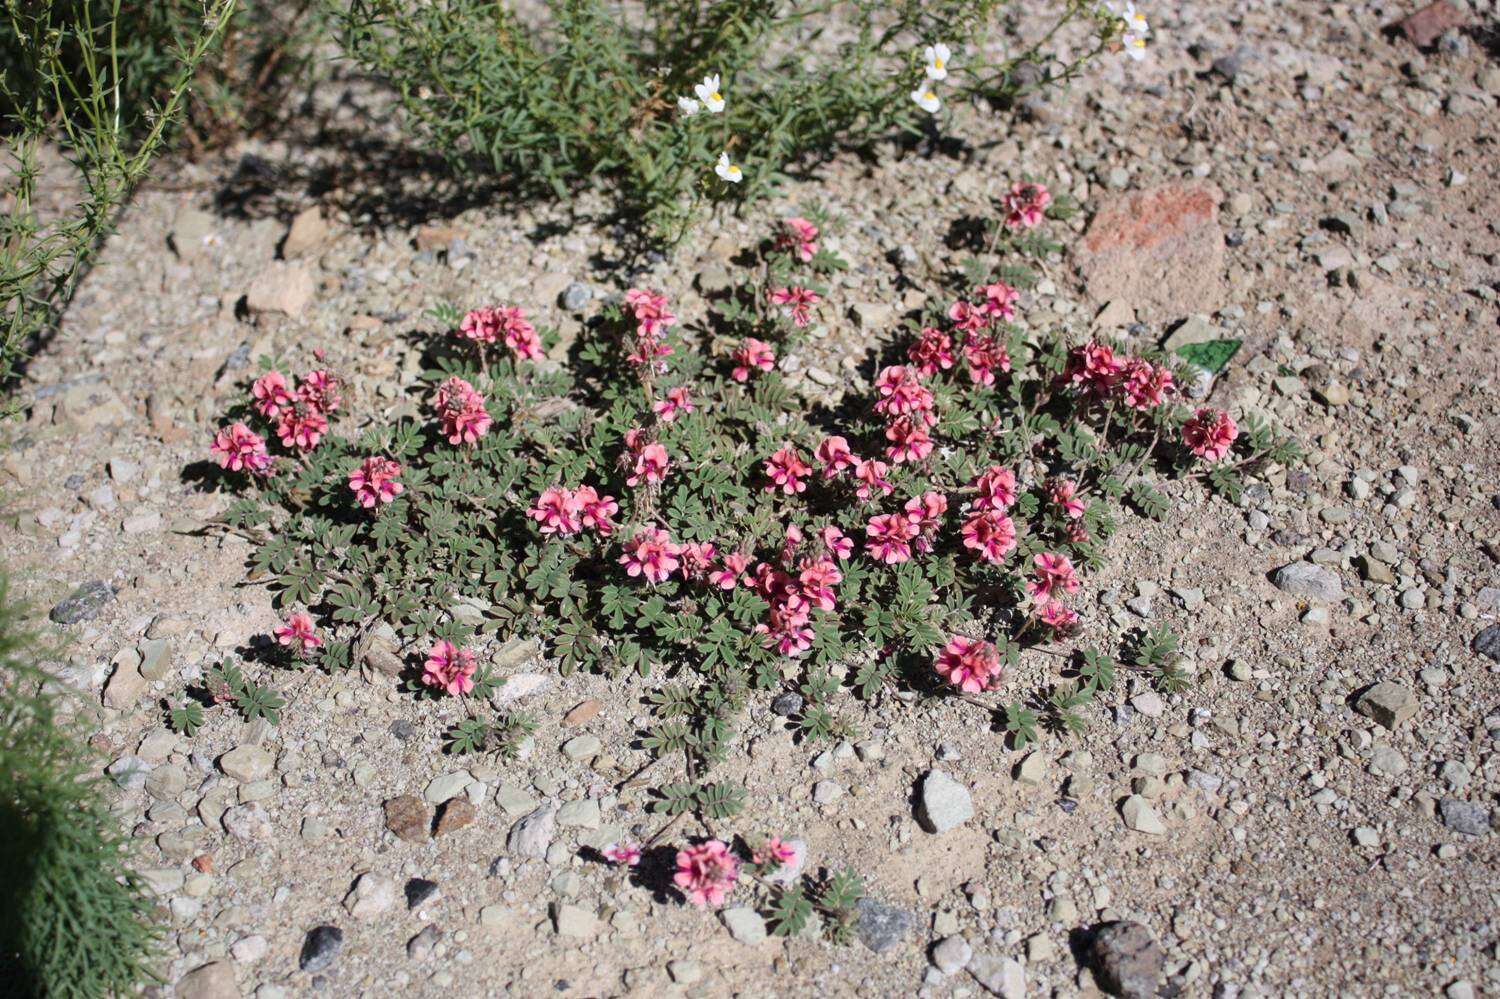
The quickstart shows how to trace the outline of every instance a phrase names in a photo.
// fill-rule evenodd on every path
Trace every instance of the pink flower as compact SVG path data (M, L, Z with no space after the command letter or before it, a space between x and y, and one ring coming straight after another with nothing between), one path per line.
M735 365L731 376L737 382L746 382L754 371L768 372L774 368L776 356L772 346L754 337L746 337L733 354Z
M633 456L632 471L626 480L627 485L634 487L644 480L648 484L662 483L670 466L670 459L664 446L659 443L645 443L644 433L636 428L626 432L625 439L628 455Z
M746 569L749 563L749 556L738 552L725 555L723 562L723 568L710 572L709 580L712 585L724 590L732 590L746 579Z
M583 525L596 531L602 536L607 536L612 533L614 526L611 518L618 512L618 504L612 496L600 495L594 487L585 485L578 488L573 495L573 499L577 504Z
M1052 200L1051 196L1045 185L1028 182L1015 182L1009 193L1003 197L1002 204L1006 214L1004 222L1007 228L1016 229L1031 228L1039 224Z
M892 421L885 430L885 435L893 444L886 449L886 456L897 465L907 461L920 461L926 458L934 448L934 443L930 436L925 422L915 421L911 416L903 416Z
M1035 568L1033 578L1026 583L1028 591L1037 607L1058 599L1057 594L1070 594L1077 591L1080 584L1071 561L1065 555L1048 553L1037 553L1033 560Z
M394 461L380 455L367 458L349 474L348 481L361 507L370 508L390 502L405 489L399 478L402 468Z
M625 566L628 577L635 577L643 575L653 584L663 582L679 567L680 546L672 542L666 532L657 528L643 528L631 539L624 544L624 552L619 559L619 563Z
M698 845L687 847L677 853L674 881L691 903L698 906L720 906L734 888L738 875L739 862L722 841L712 839Z
M764 636L768 646L775 649L783 656L795 656L810 649L813 632L806 626L809 614L809 604L799 595L794 594L785 598L781 603L771 605L766 621L755 625L754 632Z
M766 839L762 845L753 852L753 860L755 864L774 869L787 866L793 863L797 857L797 848L775 836Z
M1057 601L1051 601L1038 607L1036 614L1037 619L1052 629L1059 637L1068 635L1076 629L1078 618L1077 613Z
M1009 551L1015 547L1015 532L1013 522L1005 515L993 510L982 510L975 513L962 525L961 532L964 547L971 549L983 560L997 564L1001 562Z
M765 471L772 483L766 487L766 491L774 491L779 488L785 495L793 495L806 491L806 484L802 479L812 473L812 468L802 460L794 447L787 445L774 453L764 464Z
M264 439L242 422L236 422L229 427L221 429L216 433L210 449L220 467L230 471L247 471L259 475L267 473L272 466L272 459L267 451Z
M640 845L632 841L622 841L618 843L610 843L601 851L603 856L612 864L633 867L638 865L642 856L642 850Z
M822 535L823 541L828 551L840 560L846 560L851 556L853 549L853 543L839 527L831 525L824 528Z
M665 398L657 401L653 404L653 410L664 423L673 423L680 413L692 413L694 408L688 387L678 386L668 390Z
M917 550L925 553L932 551L934 538L948 507L947 498L941 493L930 491L909 499L903 509L917 529L918 533L914 543Z
M829 436L818 445L814 453L817 460L823 465L822 474L825 479L834 478L845 470L853 467L856 461L850 450L846 439L841 436Z
M1050 500L1055 504L1061 507L1067 517L1075 520L1083 517L1087 507L1082 501L1076 498L1076 492L1079 485L1073 480L1059 480L1049 484L1048 491Z
M310 409L324 416L330 415L340 407L342 400L338 377L325 370L316 370L305 375L298 390L298 399Z
M876 559L887 564L896 564L908 561L912 554L911 541L919 535L919 527L907 514L899 513L873 516L866 526L867 541L866 550Z
M527 510L527 515L541 525L540 532L544 535L572 536L582 530L583 506L576 493L553 485L542 492L533 507Z
M993 319L1010 320L1015 316L1015 304L1019 298L1019 293L1013 288L1001 281L982 286L975 292L984 299L977 307Z
M1165 367L1155 366L1141 359L1132 358L1123 363L1123 375L1118 384L1128 406L1140 410L1147 410L1160 406L1173 389L1173 377L1171 371Z
M810 308L821 300L819 296L808 288L793 286L773 289L769 295L773 303L787 308L794 325L800 328L809 324Z
M1001 511L1007 510L1017 499L1017 483L1014 473L1002 466L997 465L988 467L969 486L977 493L971 505L976 510L986 510Z
M987 386L993 385L996 380L996 370L1003 373L1011 371L1011 362L1008 352L996 337L984 333L970 332L965 335L963 349L967 370L971 380L976 384Z
M668 310L666 295L650 289L637 289L633 288L626 291L624 300L636 319L639 336L654 337L661 335L665 330L676 322L676 317Z
M998 650L989 642L956 635L945 646L936 659L933 669L946 681L968 693L980 693L1000 679L1003 667Z
M459 338L468 340L476 344L494 344L499 337L502 326L502 319L497 310L491 307L481 307L472 310L465 315L456 334Z
M806 560L797 577L802 597L811 605L825 611L832 611L835 606L834 588L844 577L835 562L827 558Z
M1208 461L1219 461L1228 453L1239 434L1237 425L1227 412L1211 407L1198 408L1193 416L1184 423L1182 429L1184 444L1196 455Z
M859 484L856 491L858 498L863 501L868 501L877 491L883 495L890 495L894 490L893 485L884 478L888 468L886 463L875 459L865 460L855 458L854 475Z
M965 300L958 300L948 309L948 316L958 330L967 333L982 331L988 327L992 320L990 314L982 307Z
M274 419L282 409L291 405L295 397L283 375L276 371L272 371L255 380L251 390L254 401L253 405L256 410L268 419Z
M311 616L305 612L298 611L288 615L283 624L274 629L273 634L278 644L289 647L294 647L299 654L306 655L322 646L322 639L316 635L314 622Z
M492 421L485 407L483 396L465 379L453 377L440 384L434 401L443 434L453 446L462 443L473 444L490 428Z
M716 546L711 542L685 542L680 545L680 551L683 577L689 579L699 578L706 575L716 555Z
M818 227L807 219L797 216L783 220L784 229L777 237L777 248L792 251L795 256L803 262L808 262L812 260L817 251Z
M275 429L283 446L302 451L309 451L316 447L329 427L328 420L322 412L300 400L290 407L281 409Z
M1093 340L1070 351L1066 368L1060 377L1061 381L1072 385L1087 397L1102 398L1111 392L1121 372L1122 364L1109 346Z
M888 416L910 415L916 413L926 413L932 409L934 402L931 391L919 381L919 377L913 370L901 365L885 367L877 376L875 385L880 397L874 405L875 412Z
M524 310L514 305L496 310L496 315L501 327L501 333L504 343L518 359L540 360L544 357L541 341L535 326L524 318Z
M914 364L921 375L929 377L941 370L947 370L953 366L952 339L945 331L932 327L926 327L921 330L919 337L908 349L908 358Z
M432 647L424 664L422 682L428 686L442 688L449 694L455 696L468 693L474 688L473 676L476 670L476 663L474 653L447 640L440 640Z

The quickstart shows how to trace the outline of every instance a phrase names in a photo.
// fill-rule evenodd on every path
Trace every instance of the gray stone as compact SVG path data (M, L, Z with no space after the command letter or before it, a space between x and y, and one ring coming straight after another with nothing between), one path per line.
M1209 322L1207 318L1201 315L1194 315L1186 319L1175 327L1162 343L1162 347L1169 352L1175 351L1182 346L1213 341L1224 338L1223 332Z
M1489 810L1478 803L1468 802L1452 797L1444 797L1439 802L1439 812L1446 828L1465 835L1478 837L1487 834L1491 825L1491 815Z
M899 944L915 925L915 917L908 911L878 902L865 896L856 903L855 932L863 943L873 952L882 953Z
M396 887L394 881L390 878L374 872L368 872L361 875L343 900L343 906L354 917L360 919L371 919L391 909L396 899Z
M1015 777L1018 782L1033 785L1039 785L1046 779L1049 769L1049 760L1042 752L1034 751L1026 756L1017 766L1015 770Z
M103 703L108 707L118 710L132 706L146 690L148 682L134 662L129 660L120 662L106 684L103 694Z
M438 883L427 879L419 878L412 878L407 881L404 890L408 910L414 910L432 900L439 894L440 890Z
M175 995L181 999L238 999L240 991L235 980L234 962L221 960L202 965L183 976L176 984Z
M943 975L952 975L964 969L969 963L973 955L969 943L961 935L952 935L942 940L932 948L931 959L933 964Z
M54 623L68 625L90 620L99 614L105 605L114 599L114 592L108 583L101 580L94 580L82 584L67 597L53 607L49 616Z
M1126 828L1149 835L1164 835L1167 830L1159 815L1149 801L1140 795L1130 795L1121 806L1121 812Z
M442 937L442 931L435 925L430 924L409 940L407 946L407 953L410 960L421 962L427 960Z
M583 799L564 804L556 814L556 825L567 828L598 829L602 821L598 799Z
M231 836L246 842L265 841L272 837L272 827L266 810L258 803L250 803L227 809L221 821L225 829Z
M942 771L933 769L923 778L917 816L918 820L931 833L942 833L957 827L972 818L974 813L972 800L969 790Z
M1336 573L1324 567L1308 562L1296 562L1279 568L1273 573L1272 581L1278 588L1294 596L1330 603L1336 602L1344 597L1340 578Z
M342 948L344 936L342 929L331 925L320 925L311 930L305 938L299 957L299 968L311 975L325 970L333 964Z
M802 710L804 699L800 694L793 692L784 692L772 700L770 707L773 713L782 717L792 717Z
M520 857L539 859L544 857L555 833L557 812L556 806L549 803L539 807L515 823L508 834L507 843L507 852Z
M1500 662L1500 625L1491 625L1479 632L1472 641L1471 647L1474 652L1487 657L1496 662Z
M169 239L171 247L180 260L188 260L201 256L212 244L215 234L216 218L209 213L195 208L185 208L177 213Z
M734 939L741 943L754 946L762 943L768 938L764 920L752 907L742 906L728 908L721 911L720 918Z
M593 290L591 286L583 282L573 281L563 291L561 297L561 304L564 309L571 312L578 312L583 310L593 298Z
M1002 999L1026 999L1026 979L1024 966L1020 962L1010 958L1001 958L991 954L981 953L975 955L969 963L968 970L985 990Z
M1414 716L1418 708L1418 703L1414 693L1408 687L1389 681L1384 681L1371 687L1359 696L1354 705L1357 712L1372 719L1387 729L1392 729Z
M1149 999L1156 994L1165 962L1165 955L1145 926L1135 922L1120 921L1101 924L1093 928L1086 941L1084 956L1093 971L1096 983L1109 994L1127 999Z
M553 920L556 933L561 936L579 939L591 939L598 935L602 925L594 912L569 903L554 903L553 908Z
M219 766L224 773L238 781L245 783L265 779L273 773L274 761L270 753L261 747L250 745L241 745L223 754L219 760Z
M424 790L424 797L429 803L440 804L449 800L463 792L474 779L469 770L462 770L438 776L430 781Z
M141 658L140 671L148 680L157 681L166 679L170 672L171 658L171 643L165 639L156 638L142 641L137 648Z

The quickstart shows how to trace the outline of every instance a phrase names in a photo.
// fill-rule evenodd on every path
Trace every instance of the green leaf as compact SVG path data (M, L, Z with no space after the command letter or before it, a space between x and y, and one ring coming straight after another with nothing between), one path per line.
M1186 362L1214 374L1220 373L1242 346L1242 340L1230 338L1185 344L1178 347L1174 352Z

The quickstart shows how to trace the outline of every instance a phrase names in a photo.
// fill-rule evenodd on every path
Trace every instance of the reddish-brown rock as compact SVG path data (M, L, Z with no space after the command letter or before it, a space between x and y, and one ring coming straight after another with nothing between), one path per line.
M471 824L477 819L478 813L476 807L465 798L454 798L445 803L439 812L433 831L434 838L454 832Z
M591 720L599 714L602 708L602 703L598 700L592 698L579 703L566 714L563 720L563 725L567 727L575 727L583 724Z
M406 841L416 843L425 842L429 837L430 813L420 798L413 795L402 795L384 802L384 811L387 828L399 838Z
M1447 0L1436 0L1400 21L1394 27L1413 44L1420 48L1426 48L1434 44L1443 33L1464 23L1465 19L1462 13Z
M1145 320L1164 320L1217 310L1225 296L1224 234L1218 220L1219 189L1209 184L1174 183L1114 197L1099 208L1075 254L1090 297L1100 303L1121 302L1135 308Z

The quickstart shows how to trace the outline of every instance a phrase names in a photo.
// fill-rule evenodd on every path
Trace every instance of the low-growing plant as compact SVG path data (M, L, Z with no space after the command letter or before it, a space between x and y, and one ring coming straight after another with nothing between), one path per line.
M219 525L255 541L250 567L290 613L276 640L309 662L345 668L384 622L405 648L414 687L462 699L468 715L447 737L452 752L504 749L485 733L529 731L484 704L498 681L479 666L479 649L490 637L539 636L564 673L585 669L639 677L652 720L639 741L659 766L651 809L671 822L692 813L709 827L744 810L745 787L716 777L752 698L786 691L801 695L793 721L806 740L853 737L852 698L881 703L900 691L977 706L1017 745L1088 726L1084 709L1126 669L1167 691L1185 684L1173 634L1160 627L1135 640L1121 659L1070 644L1083 626L1078 594L1121 516L1133 509L1160 520L1171 512L1162 480L1189 477L1232 497L1246 474L1298 457L1295 445L1257 418L1182 403L1183 365L1156 350L1129 356L1116 344L1018 325L1018 291L990 273L906 318L883 356L868 358L873 387L827 407L798 396L777 368L827 306L824 276L848 264L819 244L820 216L786 219L701 323L680 324L663 294L631 288L580 335L570 370L544 360L553 331L536 328L518 306L438 309L414 412L343 437L330 424L343 407L338 376L323 368L293 380L270 360L211 445L228 482L241 492ZM1018 183L1006 197L1005 272L1020 285L1034 280L1024 265L1045 214L1070 211L1037 183ZM1053 679L1023 691L1012 676L1023 662Z
M667 0L641 5L608 0L570 0L545 4L545 13L532 19L498 0L353 0L340 14L342 47L351 60L396 91L408 126L461 170L493 172L563 193L596 176L613 179L629 211L642 213L659 234L673 239L704 202L763 198L793 169L841 144L862 144L879 136L912 128L951 101L977 94L996 101L1071 78L1092 58L1112 47L1139 56L1148 27L1132 3L1061 0L1047 6L1050 24L1037 41L992 64L982 55L1000 20L1017 6L1009 0L814 0ZM1072 57L1059 56L1059 31L1073 22L1087 22L1092 40Z

